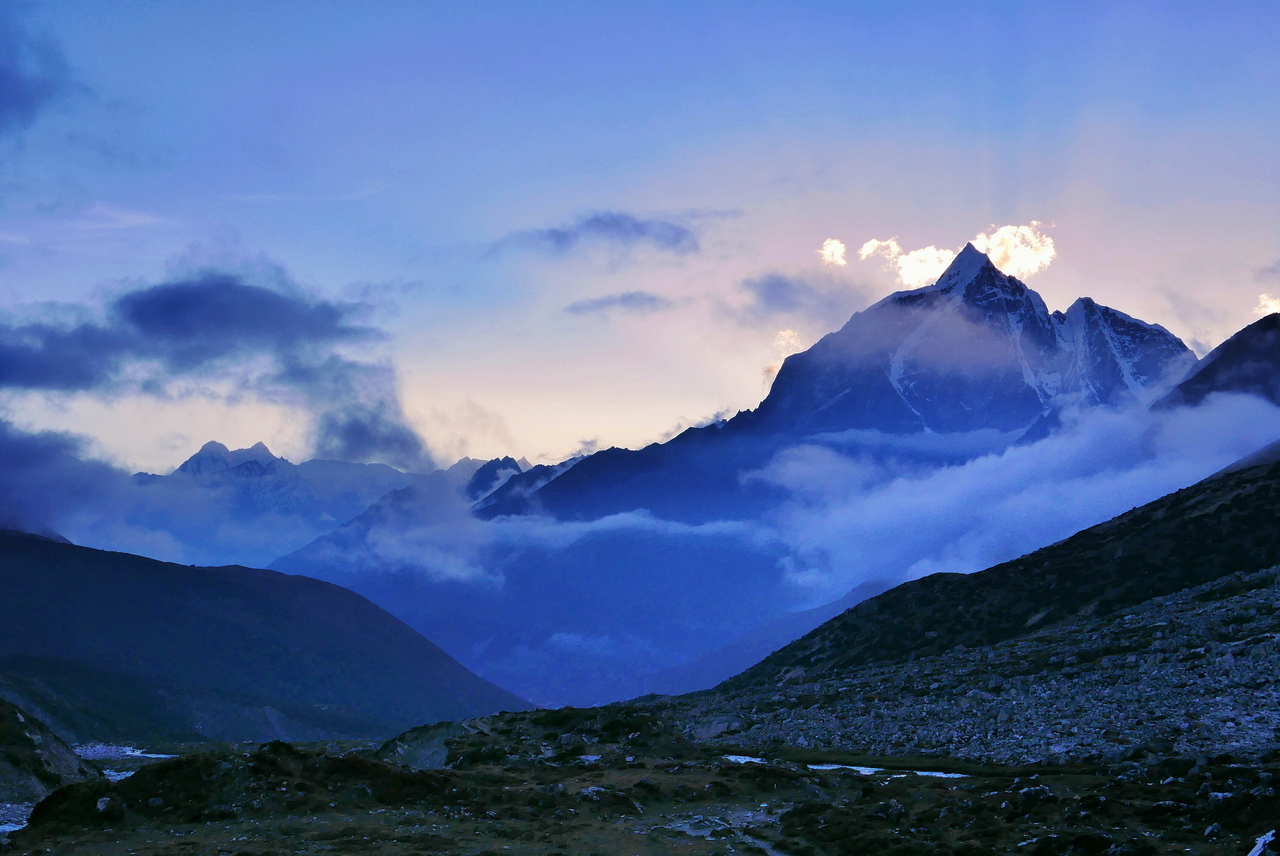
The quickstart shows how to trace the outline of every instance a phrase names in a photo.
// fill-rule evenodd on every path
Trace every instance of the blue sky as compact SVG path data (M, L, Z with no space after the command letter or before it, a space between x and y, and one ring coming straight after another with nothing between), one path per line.
M214 271L310 301L360 305L360 322L385 334L361 338L343 358L393 372L396 404L438 459L511 453L551 461L582 447L641 444L720 412L754 406L767 388L769 367L900 284L889 267L853 252L867 240L896 237L904 250L933 246L953 251L990 227L1038 222L1057 247L1053 263L1027 280L1057 309L1083 294L1173 330L1202 352L1253 319L1261 294L1277 294L1280 13L1273 4L1238 4L1209 13L1202 4L543 4L63 3L6 7L2 30L28 86L0 90L0 205L0 306L11 318L103 316L122 294ZM309 398L245 388L242 374L226 372L147 387L4 392L5 413L19 426L69 430L94 436L98 453L139 468L173 467L208 438L245 446L259 439L295 459L316 448ZM794 285L796 299L762 304L758 284L771 276ZM830 237L850 247L848 266L823 266L815 251Z

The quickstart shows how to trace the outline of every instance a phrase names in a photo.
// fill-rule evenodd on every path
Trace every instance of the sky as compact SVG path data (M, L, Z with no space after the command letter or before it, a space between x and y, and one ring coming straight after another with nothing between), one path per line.
M1171 330L1202 355L1280 298L1280 101L1280 10L1273 4L1129 4L649 3L633 9L617 4L92 3L71 1L0 6L0 412L18 428L83 434L89 451L125 468L166 473L211 438L235 448L261 440L293 461L319 455L423 469L467 455L557 461L590 448L641 445L760 402L778 364L889 292L923 283L969 240L1000 254L1056 310L1084 295Z

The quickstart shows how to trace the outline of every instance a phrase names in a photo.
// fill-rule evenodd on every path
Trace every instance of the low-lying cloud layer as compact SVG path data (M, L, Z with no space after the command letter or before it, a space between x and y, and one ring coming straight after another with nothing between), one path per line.
M1074 417L1062 432L1033 444L1009 446L961 464L934 469L899 466L890 452L808 445L784 451L760 471L747 475L788 489L794 499L771 516L770 526L791 548L784 570L796 585L812 587L815 603L835 599L863 581L876 578L909 579L939 572L972 572L1012 559L1201 479L1280 436L1280 409L1252 396L1215 395L1202 406L1158 413L1096 410Z

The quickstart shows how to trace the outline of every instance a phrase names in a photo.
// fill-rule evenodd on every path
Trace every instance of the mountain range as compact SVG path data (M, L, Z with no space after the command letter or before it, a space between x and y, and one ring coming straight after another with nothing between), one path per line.
M271 571L172 564L16 533L0 533L0 586L8 594L0 627L0 696L30 711L68 740L328 738L379 735L426 722L539 704L598 703L649 693L705 689L735 675L747 683L957 644L994 641L1083 609L1103 611L1271 558L1273 524L1251 508L1269 498L1272 458L1247 459L1231 472L1018 559L1020 552L1070 534L1068 519L1097 523L1118 499L1099 499L1083 517L1043 522L1008 518L995 556L1010 560L978 575L935 574L894 589L917 560L943 557L954 545L888 554L864 547L847 593L817 599L803 583L806 562L842 562L805 546L811 527L831 526L845 496L907 484L916 491L985 461L1060 454L1032 450L1098 414L1151 426L1231 395L1277 404L1280 315L1261 318L1198 362L1170 332L1082 298L1063 312L1050 312L1039 296L968 246L935 285L888 296L783 365L761 406L639 450L611 449L547 466L503 456L415 475L384 466L317 460L294 464L259 444L239 450L210 441L168 475L134 474L128 523L204 555L262 557L276 545L287 545ZM1135 466L1122 456L1085 469L1090 475ZM1157 480L1128 494L1147 502L1159 494ZM1200 550L1225 533L1235 552Z
M1198 367L1193 353L1169 331L1081 297L1064 312L1050 312L1040 296L968 245L933 286L889 295L804 352L788 357L759 407L638 450L610 449L556 466L522 467L485 494L446 504L414 487L388 495L351 522L272 563L271 568L338 581L387 606L479 673L541 703L596 703L649 691L684 691L714 684L857 602L815 603L793 580L794 548L778 539L808 487L769 475L800 452L879 469L889 481L898 473L940 472L1050 436L1083 413L1139 413ZM860 576L897 582L906 565L867 567ZM1091 522L1108 517L1099 506Z
M1062 408L1146 404L1178 381L1195 362L1194 354L1172 333L1081 297L1064 312L1049 312L1042 298L1014 277L1006 276L970 243L932 286L890 295L862 312L807 350L785 359L763 403L726 421L686 431L673 440L634 451L614 448L596 453L551 480L532 472L513 478L477 512L488 518L517 513L548 513L560 518L591 519L644 507L663 517L692 521L757 514L779 498L764 486L741 482L740 473L760 466L781 448L803 441L868 443L878 435L986 435L983 451L998 449L1053 422ZM963 460L968 450L923 454L937 462Z

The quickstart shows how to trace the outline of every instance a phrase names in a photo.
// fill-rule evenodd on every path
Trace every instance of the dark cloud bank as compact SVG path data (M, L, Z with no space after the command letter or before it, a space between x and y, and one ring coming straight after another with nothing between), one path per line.
M0 388L96 393L111 395L135 392L163 395L169 383L177 379L231 377L263 398L292 404L312 412L315 448L320 456L350 461L379 461L408 469L428 469L432 463L420 438L404 422L395 387L395 374L389 366L351 359L339 353L340 346L364 344L383 339L382 332L356 322L366 308L363 304L322 301L248 284L233 275L208 274L125 293L109 304L104 319L71 324L42 321L0 324Z

